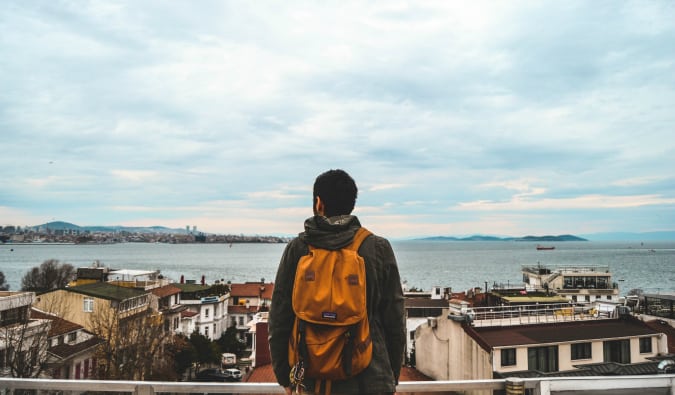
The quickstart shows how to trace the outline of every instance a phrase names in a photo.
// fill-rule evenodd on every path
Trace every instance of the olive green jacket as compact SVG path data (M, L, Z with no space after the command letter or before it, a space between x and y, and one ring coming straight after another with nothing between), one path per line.
M384 238L373 235L366 238L359 249L359 254L364 257L366 268L367 300L371 336L373 343L373 358L368 368L353 378L332 383L332 393L360 393L395 392L403 360L406 343L404 301L397 264L390 243ZM305 220L305 231L287 245L278 267L269 315L269 339L273 370L279 384L285 387L290 386L288 356L288 344L295 316L293 311L291 298L297 264L300 258L308 253L307 244L326 249L339 249L350 244L356 231L361 225L356 216L341 216L329 218L318 216ZM313 383L310 379L304 383L310 393L313 389Z

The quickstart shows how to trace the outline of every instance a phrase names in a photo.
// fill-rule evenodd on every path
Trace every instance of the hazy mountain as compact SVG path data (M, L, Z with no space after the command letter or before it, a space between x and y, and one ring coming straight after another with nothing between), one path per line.
M473 236L458 238L459 237L438 236L422 238L415 240L438 241L538 241L536 242L544 241L548 242L571 241L587 241L586 239L572 235L562 235L554 236L550 235L542 236L509 237L485 236L481 235L473 235Z
M141 227L113 226L79 226L71 223L60 221L56 221L34 226L32 228L47 228L51 230L75 230L95 232L115 232L124 231L132 233L185 233L186 229L174 228L174 229L161 226Z
M675 241L675 231L662 231L658 232L646 232L642 233L620 232L614 232L598 233L582 235L585 238L592 241L637 241L641 242L646 241Z

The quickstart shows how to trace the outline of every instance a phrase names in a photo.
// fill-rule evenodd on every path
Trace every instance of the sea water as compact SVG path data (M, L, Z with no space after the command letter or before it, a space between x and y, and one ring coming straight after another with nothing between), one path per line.
M494 283L517 286L522 284L521 265L540 265L552 267L567 265L608 265L623 295L633 289L640 289L648 293L666 293L675 291L675 242L555 242L555 250L541 251L536 249L536 243L503 241L491 242L417 241L392 241L402 281L409 287L428 290L433 286L450 287L454 293L476 287L492 287ZM207 284L219 280L236 282L257 281L273 281L285 244L243 243L231 244L180 244L138 243L65 245L43 243L39 244L0 244L0 270L4 273L11 290L20 290L21 279L27 271L51 258L77 267L90 266L95 260L112 269L160 270L163 276L178 282L181 277L198 281L204 276Z

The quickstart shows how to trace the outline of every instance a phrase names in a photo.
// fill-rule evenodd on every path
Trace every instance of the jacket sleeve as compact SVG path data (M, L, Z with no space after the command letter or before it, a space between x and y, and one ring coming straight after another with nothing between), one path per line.
M296 268L298 260L301 255L299 251L303 243L296 239L288 244L281 258L275 280L275 284L268 318L269 330L269 343L273 370L279 384L285 387L290 385L289 375L290 369L288 362L288 343L295 317L292 308L292 293Z
M383 280L381 312L389 325L385 325L384 332L386 345L392 369L397 383L399 378L404 356L406 344L406 327L404 299L397 263L390 243L386 239L382 239L378 244L377 253L384 264L385 274Z

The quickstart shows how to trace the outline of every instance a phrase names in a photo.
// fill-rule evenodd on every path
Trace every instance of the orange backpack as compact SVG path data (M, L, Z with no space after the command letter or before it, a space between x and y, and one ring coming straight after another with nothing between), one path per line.
M301 385L303 377L324 380L343 380L362 372L369 364L372 357L372 348L366 304L366 279L365 260L357 253L362 241L372 233L364 228L360 228L355 235L353 241L350 245L339 250L327 250L309 246L309 253L300 259L297 267L292 297L292 304L296 317L289 343L289 363L296 375L294 382ZM326 381L328 393L330 381Z

